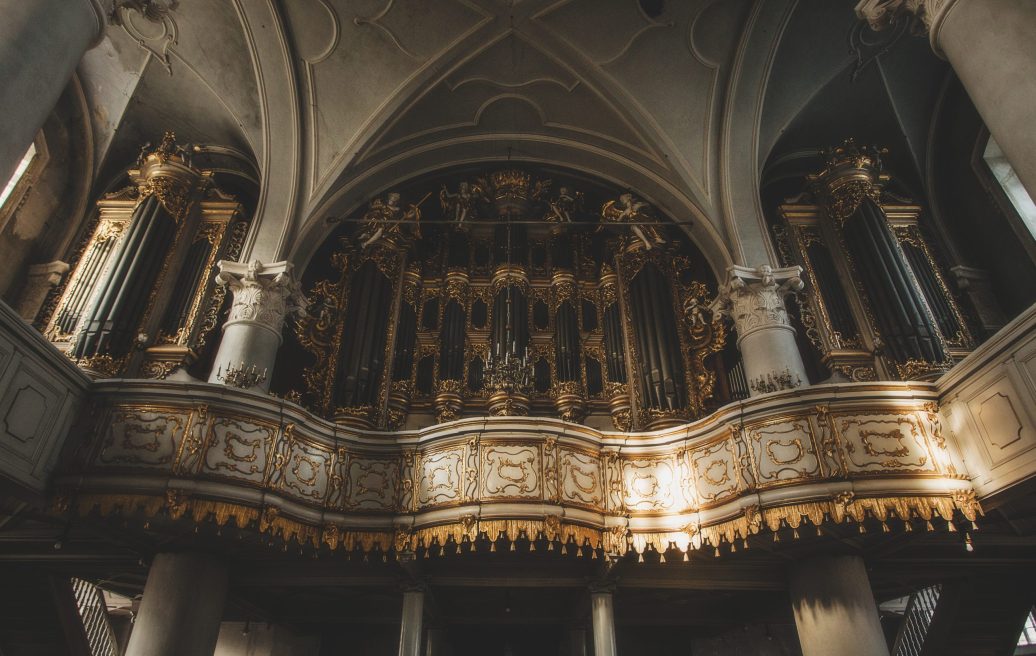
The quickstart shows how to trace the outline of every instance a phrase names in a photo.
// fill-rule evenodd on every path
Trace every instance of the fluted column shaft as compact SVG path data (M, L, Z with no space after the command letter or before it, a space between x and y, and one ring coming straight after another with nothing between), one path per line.
M245 263L220 261L216 282L229 287L233 295L233 302L209 379L210 383L226 382L226 373L230 367L265 373L265 378L252 387L264 392L268 390L278 350L282 341L282 328L288 313L303 309L306 303L293 276L293 265L288 262L278 262L264 265L260 262Z
M3 3L3 19L0 23L0 106L4 110L3 128L0 132L0 181L7 182L54 107L85 52L102 38L105 26L105 13L99 0L32 0Z

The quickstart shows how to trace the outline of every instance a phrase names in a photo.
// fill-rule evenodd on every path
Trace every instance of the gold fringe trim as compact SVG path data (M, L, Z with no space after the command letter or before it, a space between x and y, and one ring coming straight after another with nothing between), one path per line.
M615 553L655 551L663 554L672 548L685 553L708 546L717 550L724 542L735 548L738 540L747 547L747 537L769 531L777 542L781 529L791 529L793 538L798 538L800 526L820 527L826 520L838 524L856 523L864 533L867 518L881 523L883 532L890 532L889 520L903 521L905 531L913 531L912 520L924 521L926 530L934 530L932 519L945 520L949 531L957 530L952 523L957 514L973 523L983 512L972 490L960 490L937 496L873 497L858 498L851 492L843 492L830 499L763 508L757 505L745 507L740 515L703 526L691 523L678 530L651 532L631 531L626 524L603 529L562 522L560 516L550 515L542 519L503 519L481 520L472 515L464 515L459 522L420 528L397 527L395 531L346 529L333 523L315 525L282 516L277 508L268 505L262 509L207 499L194 499L177 490L169 490L165 497L123 494L80 494L72 504L67 496L60 495L54 500L57 513L73 510L84 516L96 510L103 516L117 513L153 517L163 514L176 521L187 517L197 525L209 520L222 529L232 520L238 529L253 527L262 535L316 548L326 545L330 550L403 552L452 547L462 554L463 547L485 537L496 550L496 541L505 540L513 551L515 542L527 539L530 551L537 548L536 542L545 540L549 551L559 544L563 554L572 548L581 556L583 547Z

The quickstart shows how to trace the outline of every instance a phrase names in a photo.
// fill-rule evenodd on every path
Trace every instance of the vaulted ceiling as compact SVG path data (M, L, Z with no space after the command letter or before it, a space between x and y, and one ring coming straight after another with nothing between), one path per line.
M638 192L671 216L695 222L689 233L717 269L735 261L758 265L769 253L759 201L759 175L772 150L816 95L847 65L846 38L853 25L851 0L315 0L182 0L172 16L157 24L140 18L121 28L112 27L104 44L87 54L78 72L92 110L97 186L132 161L140 145L173 128L184 141L224 145L253 161L261 181L258 224L247 245L253 257L306 259L330 230L325 219L350 212L376 195L415 176L459 165L535 162L582 172Z

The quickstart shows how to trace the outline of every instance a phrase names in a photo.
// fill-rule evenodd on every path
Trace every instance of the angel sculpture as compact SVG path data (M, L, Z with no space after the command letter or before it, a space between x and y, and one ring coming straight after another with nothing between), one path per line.
M558 195L548 203L548 209L544 217L545 221L553 223L570 223L583 210L583 193L576 191L575 193L565 186L561 186L558 191Z
M400 205L401 197L398 192L389 192L383 200L379 198L371 202L370 208L364 216L365 226L358 239L361 243L361 248L365 249L382 240L386 240L394 243L402 239L421 238L420 225L421 212L418 204L411 204L405 208Z
M630 224L629 227L633 233L644 245L645 250L649 250L656 246L660 246L666 243L658 229L653 225L644 225L645 222L655 222L650 205L637 199L631 193L622 193L618 199L606 202L602 209L602 218L604 222L618 224Z
M476 200L481 196L481 188L477 185L472 186L467 182L460 182L456 193L449 192L445 184L439 194L440 201L445 217L452 221L456 229L462 229L466 221L474 217Z
M705 309L697 297L693 296L689 296L683 307L683 312L689 328L693 331L697 328L707 325L706 319L704 313Z

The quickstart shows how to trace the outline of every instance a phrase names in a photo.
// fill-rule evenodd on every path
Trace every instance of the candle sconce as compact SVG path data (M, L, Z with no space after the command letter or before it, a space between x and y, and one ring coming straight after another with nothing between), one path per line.
M237 387L243 389L248 389L263 384L267 379L268 368L266 368L260 373L254 363L247 369L243 360L241 361L240 366L236 367L232 364L228 364L226 373L223 373L221 366L217 372L217 379L229 386Z

